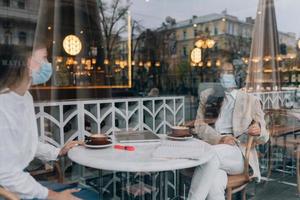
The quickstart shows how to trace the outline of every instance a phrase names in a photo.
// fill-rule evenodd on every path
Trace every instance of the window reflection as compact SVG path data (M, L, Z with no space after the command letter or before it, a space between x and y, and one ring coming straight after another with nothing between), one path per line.
M46 43L49 51L48 59L53 63L55 73L51 81L44 85L37 86L38 88L51 89L83 88L88 87L111 88L109 87L129 88L130 95L137 95L148 92L153 88L159 88L161 94L174 94L181 91L187 94L197 97L198 84L217 81L217 74L222 66L222 59L226 58L232 62L238 72L237 83L242 86L247 75L248 64L253 61L250 57L250 49L255 19L253 15L244 19L237 13L231 13L227 11L181 17L175 15L165 16L161 18L147 18L139 13L142 5L130 4L120 0L119 11L115 17L119 18L110 29L111 24L105 18L112 19L112 1L94 1L90 0L82 1L67 0L61 1L28 1L20 0L16 1L2 0L1 6L9 9L1 20L3 34L0 40L2 44L27 46L29 48L35 43ZM299 72L298 49L296 49L296 35L280 29L279 33L279 54L276 59L281 63L280 72L281 85L285 87L298 86L300 78ZM211 39L216 42L212 48L203 48L201 52L202 60L196 64L191 62L191 53L198 39ZM127 61L129 57L128 42L128 10L131 14L131 62ZM14 12L14 8L23 9L25 14ZM75 35L63 45L64 40L70 35ZM270 58L264 57L265 62L270 64ZM265 72L270 74L270 69L266 67ZM270 86L265 88L266 91L271 90ZM149 24L153 20L153 26ZM95 9L97 6L100 10Z

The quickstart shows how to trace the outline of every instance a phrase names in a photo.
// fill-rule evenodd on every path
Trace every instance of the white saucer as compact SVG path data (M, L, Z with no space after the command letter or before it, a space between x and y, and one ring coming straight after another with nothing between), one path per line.
M113 146L113 143L109 143L111 144L101 145L89 145L85 144L85 147L95 149L101 148L105 148Z
M185 141L183 140L188 140L193 138L193 135L186 137L175 137L167 135L167 139L176 140Z

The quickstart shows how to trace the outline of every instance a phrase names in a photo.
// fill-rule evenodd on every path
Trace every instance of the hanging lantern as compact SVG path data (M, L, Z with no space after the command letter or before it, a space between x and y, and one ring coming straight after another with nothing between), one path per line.
M200 39L201 40L198 40L195 44L196 47L201 48L202 48L205 43L204 41Z
M212 62L210 61L207 62L207 67L211 67L212 66Z
M104 59L104 64L107 65L109 64L109 60L108 59Z
M211 39L207 39L206 42L207 47L209 48L213 48L215 44L215 41Z
M194 63L198 63L201 62L202 58L202 52L200 48L194 48L191 53L191 57L190 57L192 62Z
M160 62L157 61L155 64L156 67L160 67Z

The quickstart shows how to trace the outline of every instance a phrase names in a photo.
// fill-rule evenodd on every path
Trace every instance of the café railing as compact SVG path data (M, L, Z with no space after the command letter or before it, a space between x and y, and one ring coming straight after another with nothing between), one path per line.
M294 106L300 106L300 105L298 105L298 101L300 101L299 97L297 96L300 94L300 90L288 90L284 91L275 91L265 92L261 92L251 93L258 97L261 101L263 106L263 109L268 109L284 107Z

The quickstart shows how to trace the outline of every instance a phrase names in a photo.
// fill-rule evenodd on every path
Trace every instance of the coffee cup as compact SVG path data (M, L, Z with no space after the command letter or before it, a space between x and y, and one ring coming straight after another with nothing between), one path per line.
M172 130L171 136L176 137L186 137L191 136L190 131L188 127L180 126L175 126L171 128Z
M111 142L111 140L107 135L103 134L93 134L89 136L85 136L85 143L91 145L103 145L110 144Z

